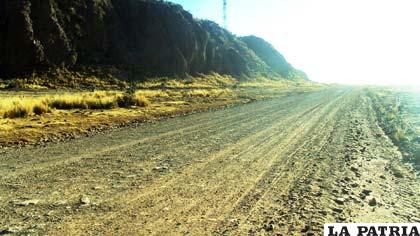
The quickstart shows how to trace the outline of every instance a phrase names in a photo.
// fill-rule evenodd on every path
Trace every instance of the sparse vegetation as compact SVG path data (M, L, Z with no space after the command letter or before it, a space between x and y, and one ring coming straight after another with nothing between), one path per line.
M316 89L321 87L311 85L298 87L294 83L290 82L261 79L255 82L239 82L232 77L215 74L188 77L184 79L162 78L129 84L115 79L108 79L103 81L90 77L83 81L83 76L63 70L58 70L56 79L33 74L33 78L19 79L15 82L6 80L1 83L6 87L11 84L18 85L13 89L6 89L0 90L0 145L18 143L33 143L45 136L61 136L67 133L84 133L96 127L109 127L139 119L141 120L186 113L197 110L221 107L229 104L242 103L281 96L286 96L290 93ZM82 85L78 90L73 89L80 81ZM113 88L113 84L119 85ZM65 80L69 77L74 79ZM95 91L96 87L101 89Z
M42 103L38 103L34 105L32 110L35 115L41 115L49 112L50 110L50 108L46 102L40 102Z
M22 118L31 115L41 115L47 113L52 109L64 110L77 109L111 109L119 107L123 108L133 106L144 107L150 105L149 100L144 96L140 94L123 94L120 92L108 92L100 91L102 92L84 93L68 93L61 95L49 95L29 97L14 98L10 101L4 100L1 101L0 114L3 114L3 118Z
M367 92L372 102L373 109L375 110L379 124L387 135L400 149L403 152L405 160L414 163L417 169L420 169L420 149L419 134L413 125L404 114L405 114L405 107L409 107L409 104L403 104L395 91L387 89L377 90L369 89Z
M30 111L27 106L26 106L19 102L14 102L12 107L5 109L3 117L6 118L18 118L27 117L30 112Z
M149 105L150 105L150 103L148 99L143 95L134 93L135 92L127 92L121 96L118 96L117 99L117 103L119 107L127 108L128 107L134 106L145 107Z
M57 95L47 99L48 103L52 108L61 109L111 109L117 107L116 99L116 95L104 96L99 96L95 93L87 94L83 94L77 93L74 94Z
M405 135L407 127L407 125L400 115L400 108L394 96L386 91L374 91L370 90L368 92L375 110L380 124L386 134L396 143L400 143L406 139Z
M46 113L50 111L50 110L44 99L37 100L23 99L12 99L10 100L6 100L1 102L0 107L0 114L2 114L2 117L11 119L18 118L24 118L34 114L36 115L40 115Z

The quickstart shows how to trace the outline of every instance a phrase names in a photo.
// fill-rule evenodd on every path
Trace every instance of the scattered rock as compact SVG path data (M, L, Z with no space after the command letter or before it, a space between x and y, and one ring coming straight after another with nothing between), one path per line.
M91 189L96 190L101 190L104 188L100 186L96 186Z
M19 234L23 232L24 230L24 228L20 226L15 226L13 227L9 227L4 229L0 229L0 235L17 234Z
M351 186L351 187L355 188L359 186L360 185L356 183L352 183Z
M91 203L90 199L86 196L82 196L79 201L80 205L89 205Z
M264 228L266 231L273 231L274 229L274 225L271 223L269 223L265 225Z
M358 168L354 166L352 166L351 165L350 170L354 172L358 172Z
M163 171L170 169L166 166L156 166L158 167L154 167L153 170L156 171L161 172L165 172Z
M335 202L340 205L343 205L345 203L345 199L343 198L339 198L335 199Z
M363 189L362 192L364 195L369 196L372 191L373 190L367 189Z
M320 191L319 191L315 193L314 196L319 197L323 195L324 194Z
M353 202L357 203L361 203L359 202L361 201L354 196L350 196L350 198Z
M378 203L376 199L377 198L373 198L371 199L370 199L368 203L370 207L371 206L376 206Z
M234 218L232 219L230 219L229 222L230 222L232 226L238 226L239 224L239 220Z
M333 208L332 210L337 213L342 213L343 211L343 209L339 208Z
M350 194L350 190L346 189L342 189L342 194L343 194L347 195Z
M15 205L20 206L36 205L41 201L37 199L31 199L29 200L21 201L17 201L16 200Z

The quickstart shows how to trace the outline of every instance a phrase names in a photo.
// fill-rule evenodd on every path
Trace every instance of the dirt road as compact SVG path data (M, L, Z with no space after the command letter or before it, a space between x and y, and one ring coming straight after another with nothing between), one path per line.
M335 88L239 106L217 111L191 115L132 127L45 147L0 150L0 232L21 234L80 235L272 235L320 235L323 222L420 222L420 183L413 171L398 161L401 155L378 126L368 98L361 89Z

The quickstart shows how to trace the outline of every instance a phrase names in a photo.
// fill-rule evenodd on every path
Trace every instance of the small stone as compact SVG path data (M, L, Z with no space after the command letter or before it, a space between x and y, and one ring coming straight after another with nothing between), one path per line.
M346 218L341 216L339 218L338 216L338 221L341 222L343 222L343 224L346 220Z
M317 197L319 197L323 195L324 194L320 191L316 192L314 195Z
M231 226L235 227L239 225L239 220L234 218L232 219L229 220L229 221L231 225Z
M32 200L21 201L17 201L15 204L18 206L25 206L32 205L36 205L41 201L37 199L30 199Z
M339 198L335 199L335 202L340 205L343 205L345 203L345 199L343 198Z
M153 168L154 171L163 172L169 168L166 166L158 166Z
M89 205L91 203L90 199L86 196L82 196L79 201L80 204L83 205Z
M354 172L358 172L358 168L354 166L353 166L349 169Z
M268 225L267 223L264 227L265 230L268 231L273 231L274 229L274 225L270 223Z
M377 201L376 198L371 198L373 199L370 199L368 203L370 207L371 206L376 206L377 205Z
M364 189L363 188L362 193L367 196L371 194L370 193L373 191L369 189Z
M351 186L351 187L355 188L359 186L360 185L356 183L352 183Z

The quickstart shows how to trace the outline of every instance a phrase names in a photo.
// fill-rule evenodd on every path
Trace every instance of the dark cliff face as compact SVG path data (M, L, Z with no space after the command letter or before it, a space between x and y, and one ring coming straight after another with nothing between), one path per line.
M63 66L69 68L76 68L82 66L90 66L97 67L110 65L135 70L139 76L177 75L214 72L240 77L265 76L277 76L271 65L262 60L242 41L212 22L195 20L191 14L183 10L181 6L166 2L150 0L22 0L18 1L0 0L0 75L40 70L54 66Z

